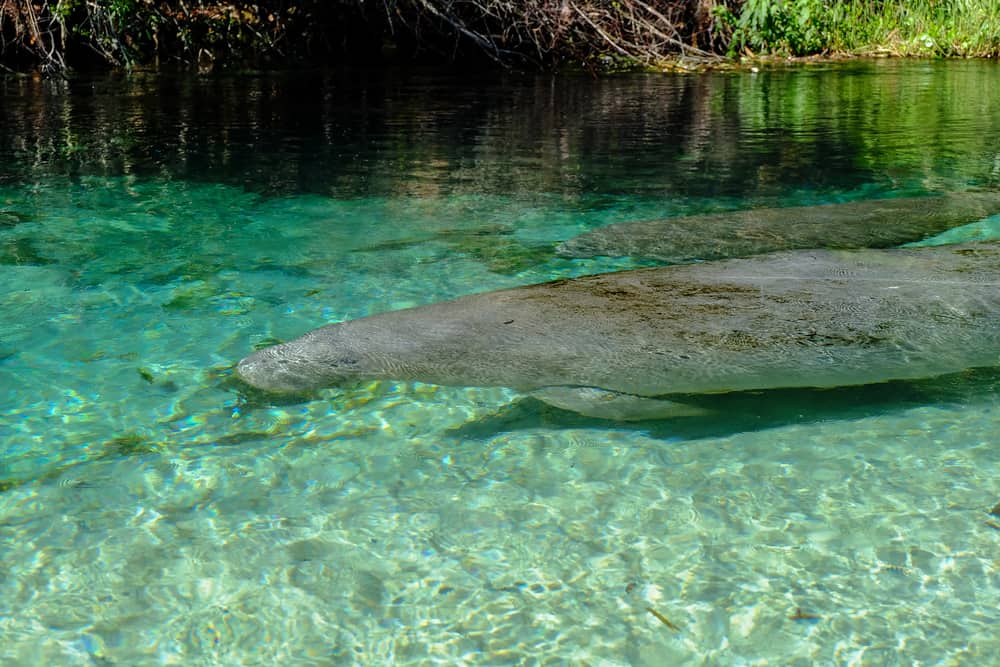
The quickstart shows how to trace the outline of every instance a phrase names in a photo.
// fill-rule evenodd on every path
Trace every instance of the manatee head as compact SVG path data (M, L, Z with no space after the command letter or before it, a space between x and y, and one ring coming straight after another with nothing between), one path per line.
M301 392L341 384L367 376L364 353L350 336L345 335L341 325L331 325L314 331L289 342L261 349L241 360L236 367L236 373L239 378L255 388L271 392Z

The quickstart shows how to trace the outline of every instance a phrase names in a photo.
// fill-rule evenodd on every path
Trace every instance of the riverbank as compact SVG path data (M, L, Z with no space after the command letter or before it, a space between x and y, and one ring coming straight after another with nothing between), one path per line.
M271 0L184 3L173 0L41 0L33 4L0 0L0 67L10 71L36 70L54 74L86 69L178 66L208 70L219 68L279 68L297 65L372 65L417 61L464 68L549 69L582 69L595 73L633 69L692 70L736 67L756 58L844 57L882 55L929 57L995 57L1000 54L1000 6L989 0L955 0L944 4L935 0L846 0L838 3L825 0L525 0L474 0L460 4L444 0L383 0L379 2L306 0L292 4Z

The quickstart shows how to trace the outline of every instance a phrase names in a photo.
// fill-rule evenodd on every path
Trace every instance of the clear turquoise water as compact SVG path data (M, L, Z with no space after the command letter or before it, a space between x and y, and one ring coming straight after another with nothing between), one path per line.
M550 252L557 241L609 222L754 205L794 205L995 186L1000 175L997 63L867 63L853 66L703 77L630 77L608 81L507 79L471 84L425 77L324 79L314 87L296 76L214 79L138 75L61 86L18 79L3 82L0 184L0 663L16 665L202 664L989 665L999 653L1000 519L987 513L1000 499L1000 371L989 369L921 382L815 392L766 392L728 397L716 416L630 425L580 418L499 388L453 388L384 382L324 393L322 399L293 405L246 401L227 383L230 366L258 344L292 337L324 323L490 289L639 265L631 260L566 260ZM994 216L924 243L1000 237L1000 219Z

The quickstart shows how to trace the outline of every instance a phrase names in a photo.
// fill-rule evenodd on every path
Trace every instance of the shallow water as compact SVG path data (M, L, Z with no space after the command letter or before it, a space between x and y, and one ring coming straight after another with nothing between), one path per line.
M195 664L987 665L997 653L1000 519L988 513L1000 498L1000 369L986 369L925 381L823 391L776 391L715 397L714 415L634 424L602 422L559 411L501 388L457 388L384 382L324 392L312 401L281 404L241 396L229 381L231 365L257 345L287 339L324 323L485 290L641 265L629 259L567 260L552 252L557 242L610 222L756 206L799 205L994 187L1000 179L1000 74L996 62L874 63L767 72L678 77L445 79L416 72L195 77L137 74L60 83L11 78L0 84L0 406L0 663L21 665ZM922 243L1000 237L996 215Z

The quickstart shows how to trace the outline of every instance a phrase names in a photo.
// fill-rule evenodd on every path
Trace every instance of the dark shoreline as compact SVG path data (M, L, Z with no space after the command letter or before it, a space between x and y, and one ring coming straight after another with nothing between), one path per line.
M1000 10L973 2L942 16L930 0L844 0L836 3L808 0L775 3L764 0L523 0L470 0L460 3L443 0L305 0L294 3L271 0L183 3L172 0L133 2L129 0L40 0L34 4L0 2L0 73L33 72L55 76L106 69L181 68L198 72L356 66L379 67L416 63L453 71L582 72L597 76L635 70L689 72L750 69L866 57L911 56L926 58L997 57L1000 53Z

